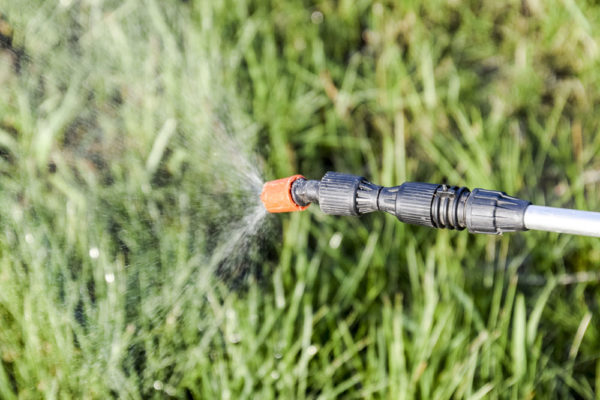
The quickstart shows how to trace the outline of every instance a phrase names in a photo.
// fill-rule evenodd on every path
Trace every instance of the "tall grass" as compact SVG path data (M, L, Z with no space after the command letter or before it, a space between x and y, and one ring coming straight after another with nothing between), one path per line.
M594 239L535 232L491 237L405 226L390 216L374 215L358 219L326 217L316 209L293 215L269 216L250 241L222 248L257 201L258 175L270 179L298 172L317 179L328 169L361 174L384 186L415 180L500 189L538 204L600 210L600 118L598 5L572 1L473 2L299 1L155 1L65 0L50 2L0 0L0 238L0 398L146 398L150 397L241 398L594 398L600 389L600 336L598 321L600 247ZM235 256L215 257L224 248Z

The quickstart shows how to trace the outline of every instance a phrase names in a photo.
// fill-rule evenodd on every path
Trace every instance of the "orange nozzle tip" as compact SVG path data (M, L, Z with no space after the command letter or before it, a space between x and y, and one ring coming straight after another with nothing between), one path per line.
M301 174L271 181L265 183L260 197L267 211L271 213L277 213L299 211L305 210L308 206L300 206L293 200L291 190L293 182L300 178L305 179Z

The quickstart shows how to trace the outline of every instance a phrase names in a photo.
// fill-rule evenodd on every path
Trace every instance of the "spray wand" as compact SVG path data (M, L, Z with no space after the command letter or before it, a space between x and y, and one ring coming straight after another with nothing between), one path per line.
M389 213L406 223L431 227L462 230L466 228L470 233L500 234L507 232L537 230L600 237L600 213L532 205L530 202L509 196L505 192L477 188L471 191L467 188L448 185L413 182L407 182L399 186L383 187L369 182L363 177L335 172L327 172L320 181L308 180L301 175L297 175L264 183L261 199L268 212L275 213L305 210L312 203L318 203L323 213L333 215L356 216L376 211L381 211Z

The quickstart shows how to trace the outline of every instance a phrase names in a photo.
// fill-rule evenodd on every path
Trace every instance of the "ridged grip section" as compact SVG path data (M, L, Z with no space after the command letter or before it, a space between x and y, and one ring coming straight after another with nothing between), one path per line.
M467 201L466 206L466 224L469 231L473 233L501 234L504 232L509 232L522 231L526 230L524 220L525 210L531 203L527 201L512 197L502 192L483 189L474 189Z
M356 198L356 204L359 214L364 214L380 210L379 209L378 202L379 195L382 188L381 186L373 184L363 179L359 183Z
M396 200L396 207L395 214L399 220L406 223L431 227L436 227L432 221L431 208L436 191L441 185L416 182L408 182L401 185L398 189Z
M464 229L466 225L465 218L465 208L470 192L466 187L449 186L445 185L440 185L437 189L432 203L431 210L432 222L435 227L440 228L455 229L460 230Z
M356 200L357 192L360 182L365 178L348 174L333 172L327 172L320 182L319 189L319 204L322 211L327 214L334 215L360 215L356 204Z

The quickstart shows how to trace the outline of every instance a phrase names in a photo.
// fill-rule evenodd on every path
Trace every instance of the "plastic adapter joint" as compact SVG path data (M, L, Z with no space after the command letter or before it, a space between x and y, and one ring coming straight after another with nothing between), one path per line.
M306 206L313 202L318 203L324 213L334 215L359 215L377 211L383 211L394 215L402 222L430 227L462 230L466 229L473 233L499 234L510 232L527 230L524 221L525 211L531 202L512 197L503 192L483 189L475 189L471 191L465 187L415 182L407 182L399 186L391 187L384 187L370 183L363 177L329 171L320 181L310 181L299 177L293 184L291 191L293 200L300 206Z

